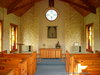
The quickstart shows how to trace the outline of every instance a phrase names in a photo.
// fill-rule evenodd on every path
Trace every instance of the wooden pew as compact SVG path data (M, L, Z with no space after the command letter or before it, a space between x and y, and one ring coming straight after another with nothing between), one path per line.
M100 57L99 59L100 55L96 54L75 54L73 55L74 59L75 60L79 62L77 63L79 63L83 66L87 66L86 70L87 68L86 73L87 71L88 75L93 75L94 73L98 74L98 72L96 70L100 71L100 67L95 67L99 65L100 65ZM90 74L90 70L91 68L91 72ZM92 67L93 68L90 67L91 65ZM100 74L100 73L99 72L99 74Z
M0 64L0 68L3 68L1 67L9 69L13 69L14 73L14 75L19 75L20 73L20 68L16 65L3 64Z
M5 51L1 51L0 54L6 54L7 52L7 50L3 50Z
M85 73L79 75L100 75L100 67L98 68L91 68L93 69L89 68L88 68L84 70L81 71Z
M27 75L27 61L25 60L23 60L19 58L15 59L17 58L14 56L16 58L11 57L10 57L5 56L1 58L0 56L0 61L3 61L1 62L0 63L1 67L3 65L4 66L5 64L5 67L10 68L8 67L12 68L10 67L17 68L15 72L16 75ZM6 59L6 60L5 61L5 59Z
M76 60L77 59L88 58L99 58L100 56L99 54L72 54Z
M0 67L0 75L15 75L14 72L14 70L13 69L3 68Z
M37 58L36 54L37 56L36 52L33 52L30 59L29 58L28 65L32 66L31 67L31 70L29 66L28 71L32 71L30 72L29 73L28 75L33 75L36 71L36 64L37 66L36 61L37 63L36 59L37 61L36 56ZM28 53L23 53L24 56L31 55ZM29 62L30 60L30 64Z
M96 54L100 54L100 51L96 50L95 54L96 52Z
M75 61L73 56L68 52L66 52L66 72L69 73L73 74L74 72L75 66L79 63Z
M92 58L91 60L89 59L89 60L86 59L86 60L82 60L82 62L79 61L80 64L83 66L87 66L87 68L85 69L85 71L82 71L83 73L86 72L87 74L86 75L93 75L94 73L95 75L99 73L99 75L100 75L100 60L96 60L95 59L93 60ZM99 70L97 71L97 70ZM99 71L99 72L98 72ZM85 75L85 74L84 74Z
M77 69L78 70L77 66L78 67L78 64L81 64L81 66L89 66L87 67L88 70L87 71L90 69L90 66L92 66L93 67L93 70L92 70L93 72L97 71L94 69L96 65L97 66L97 65L100 65L100 58L99 57L100 57L100 55L97 54L71 54L67 52L66 54L66 71L70 73L73 73L72 75L78 75L78 74L74 74L74 73L78 73ZM100 70L100 68L96 67L97 70ZM80 74L80 75L85 75L85 74ZM94 71L93 70L94 70ZM85 71L86 72L86 71ZM90 75L90 74L89 75ZM91 75L92 75L92 74Z
M84 60L81 60L83 61L79 63L83 65L82 66L86 65L88 67L86 69L81 72L87 72L87 75L100 75L100 60L94 60L96 59L92 60L94 59L89 60L91 59L87 60L88 59ZM84 73L84 75L85 75L85 74Z
M31 55L29 59L28 58L28 63L27 64L29 65L28 70L28 75L33 75L36 71L36 61L37 63L36 59L37 61L36 56L37 58L36 54L37 56L36 52L34 52L30 54L28 53L18 54L16 55L21 55L25 57L26 56Z
M17 59L26 60L27 61L27 65L28 75L33 75L36 71L36 53L35 52L30 54L29 53L21 54L5 54L1 57L6 58L10 58Z
M11 68L16 68L19 69L15 71L15 75L27 75L27 63L28 62L24 61L18 59L6 58L0 58L0 64L1 66L4 65L6 66L4 67L8 66L8 68L9 68L13 67Z
M76 61L78 61L78 63L80 63L82 65L100 65L100 59L80 59Z

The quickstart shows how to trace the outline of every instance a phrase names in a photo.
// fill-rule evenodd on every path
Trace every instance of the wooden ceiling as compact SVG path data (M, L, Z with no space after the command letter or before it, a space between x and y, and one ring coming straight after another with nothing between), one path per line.
M0 7L2 7L7 8L7 12L8 14L13 13L18 16L21 16L34 5L34 3L41 1L43 0L0 0ZM91 12L95 14L96 12L96 8L99 7L100 7L100 0L60 0L67 3L68 3L81 14L84 16L85 16L90 13L91 13ZM48 0L48 1L53 2L53 0L52 1Z

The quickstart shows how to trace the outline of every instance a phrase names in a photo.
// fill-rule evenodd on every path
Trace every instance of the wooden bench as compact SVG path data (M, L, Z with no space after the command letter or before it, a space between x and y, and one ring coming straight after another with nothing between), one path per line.
M0 64L0 68L3 68L1 67L9 69L13 69L14 73L14 75L19 75L20 73L20 68L16 65L3 64Z
M13 68L18 68L18 72L15 72L16 75L27 75L27 63L28 62L24 61L18 59L6 58L0 58L0 62L1 60L0 65L5 65L5 68L7 65L9 69L10 66L10 69L13 65Z
M95 54L96 52L96 54L100 54L100 51L96 50Z
M78 59L82 58L80 59L85 58L99 58L100 56L99 54L72 54L76 60L77 59L80 58Z
M19 59L20 58L17 59L9 57L2 57L4 58L0 58L0 62L1 60L0 65L3 66L5 65L5 67L9 68L13 68L11 67L16 68L17 68L15 72L16 75L26 75L27 73L27 61ZM25 72L26 72L26 74L22 74ZM25 63L24 64L24 62L25 62Z
M4 68L0 68L0 75L15 75L14 72L14 70L12 69Z
M100 65L100 57L99 59L100 55L98 54L71 54L67 52L66 55L66 71L69 73L73 73L72 75L76 75L74 73L79 73L78 72L78 64L81 64L81 66L88 66L85 71L86 72L90 75L93 75L91 74L90 73L89 68L90 70L92 66L93 70L91 71L96 72L96 70L100 71L100 67L95 67L99 65ZM84 74L79 74L82 75L88 75L86 74L82 73ZM84 72L84 71L83 70L83 72ZM98 73L98 72L97 71L97 73ZM99 72L99 74L100 74L100 73Z
M75 61L73 56L68 52L66 52L66 72L68 73L72 73L73 75L74 72L74 70L75 66L79 63Z
M84 70L82 72L85 72L83 74L80 74L80 75L100 75L100 67L99 68L88 68ZM85 74L84 74L85 73Z
M74 55L74 60L78 61L78 63L79 63L83 66L87 66L86 70L87 68L86 73L87 71L89 75L93 75L94 73L93 74L88 71L89 69L93 70L90 72L94 71L93 72L97 71L95 69L99 70L100 72L100 67L94 67L100 65L100 57L99 59L100 55L98 54L74 54L73 57ZM90 67L91 65L92 67L93 68ZM99 74L100 74L100 73L99 72Z
M3 50L5 51L1 51L0 54L6 54L7 52L7 50Z
M35 53L27 54L29 53L21 54L5 54L1 57L5 58L9 58L16 59L23 60L27 61L27 67L28 75L33 75L36 71L36 53L34 52Z

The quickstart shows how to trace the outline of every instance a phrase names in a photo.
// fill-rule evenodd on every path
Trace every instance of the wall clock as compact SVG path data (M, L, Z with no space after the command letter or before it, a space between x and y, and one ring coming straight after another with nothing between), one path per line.
M46 18L50 21L54 21L57 17L57 12L55 10L51 9L47 11L46 14Z

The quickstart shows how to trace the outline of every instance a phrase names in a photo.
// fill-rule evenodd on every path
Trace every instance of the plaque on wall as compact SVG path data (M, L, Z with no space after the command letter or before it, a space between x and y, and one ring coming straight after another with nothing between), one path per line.
M48 38L57 38L57 27L55 26L48 26Z

